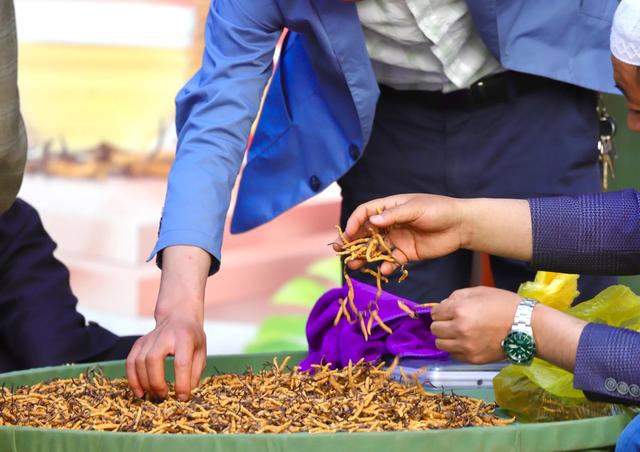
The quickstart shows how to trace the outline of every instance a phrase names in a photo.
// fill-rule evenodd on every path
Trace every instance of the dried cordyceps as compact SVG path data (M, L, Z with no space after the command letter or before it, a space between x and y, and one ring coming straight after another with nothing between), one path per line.
M45 428L129 432L170 433L282 433L305 432L356 432L443 429L473 426L500 426L512 423L513 419L498 418L494 413L496 406L473 398L425 391L415 374L412 381L402 372L403 382L390 379L391 369L383 369L383 364L375 366L361 362L338 370L330 370L328 365L316 366L313 373L301 372L297 368L290 372L284 371L288 358L279 365L275 359L273 368L256 373L249 370L242 375L224 374L209 377L194 391L190 402L178 402L171 394L167 400L157 403L135 399L125 379L108 380L100 371L92 371L75 379L56 379L29 387L23 386L13 390L3 387L0 391L0 425L15 425Z
M354 301L354 290L350 277L346 271L346 263L355 260L362 260L368 263L383 262L391 262L401 267L401 275L397 281L401 282L408 277L408 272L393 255L391 250L384 238L384 231L380 232L375 228L369 227L369 236L348 241L340 227L336 225L342 244L336 254L343 257L344 270L343 274L348 287L348 293L346 302L340 301L340 308L333 324L337 325L343 316L351 323L359 322L365 341L371 335L371 331L374 321L389 334L393 332L391 328L384 323L378 314L379 309L378 302L382 292L382 282L386 283L390 280L380 273L380 264L377 265L376 271L363 267L361 271L371 275L376 279L377 292L374 300L370 302L366 311L359 311L356 307ZM354 317L353 321L349 309Z

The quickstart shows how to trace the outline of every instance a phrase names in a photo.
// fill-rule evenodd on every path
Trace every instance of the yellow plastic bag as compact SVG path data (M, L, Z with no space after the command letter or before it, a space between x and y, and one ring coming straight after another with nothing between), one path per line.
M620 411L616 405L588 401L582 391L573 388L573 374L539 359L535 359L531 366L521 366L511 365L504 368L494 379L494 387L497 403L504 409L515 415L522 421L544 421L578 419L612 414ZM538 272L534 281L522 284L518 292L521 296L535 299L545 304L587 321L627 328L640 331L640 297L633 293L628 287L619 285L609 287L592 299L573 307L570 306L578 295L577 286L578 276L547 272Z

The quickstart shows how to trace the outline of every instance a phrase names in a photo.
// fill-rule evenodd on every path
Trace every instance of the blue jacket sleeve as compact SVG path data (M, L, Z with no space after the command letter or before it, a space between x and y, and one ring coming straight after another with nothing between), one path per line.
M209 252L214 257L210 275L218 270L221 254L221 247L226 215L230 203L231 191L239 172L252 123L257 115L263 91L270 76L276 43L283 29L283 22L276 0L213 0L205 30L205 49L202 67L176 96L176 124L178 139L176 159L169 176L168 188L157 243L150 257L158 254L158 265L161 266L161 250L171 245L189 245L199 247Z
M533 240L532 268L570 273L623 275L640 273L640 194L632 189L618 192L602 193L574 197L534 198L529 200L532 220Z
M640 348L640 333L622 328L616 328L599 324L588 324L583 331L579 342L574 373L574 387L583 390L589 399L611 402L640 404L640 360L637 355Z

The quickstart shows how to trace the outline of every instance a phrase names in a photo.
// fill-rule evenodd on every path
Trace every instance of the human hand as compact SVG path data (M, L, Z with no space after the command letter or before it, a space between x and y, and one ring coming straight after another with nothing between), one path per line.
M499 361L505 358L502 348L501 343L511 329L516 311L521 298L515 293L504 290L486 287L476 287L454 291L450 297L432 309L431 314L433 321L431 328L432 333L436 336L436 345L439 349L449 352L454 358L474 364L480 364Z
M177 398L184 401L189 399L191 390L196 387L206 364L206 338L203 328L204 309L203 305L205 284L211 260L209 254L197 247L171 247L164 250L164 262L161 285L155 312L156 324L154 330L136 341L126 361L127 377L131 388L136 397L141 397L146 393L153 397L163 399L168 395L168 386L165 379L165 360L167 356L174 356L175 388Z
M201 375L206 365L206 338L203 328L202 321L195 316L189 315L178 311L165 318L157 320L155 329L136 341L127 359L126 368L130 386L137 397L142 397L146 392L154 398L165 399L168 393L168 386L165 380L165 360L167 356L174 356L175 390L178 400L188 401L191 390L197 386Z
M361 205L352 213L346 224L345 237L350 240L367 235L369 227L386 228L385 239L393 250L392 254L401 265L410 261L434 258L446 255L464 246L466 238L462 225L462 207L465 201L442 196L423 194L407 194L392 196L371 201ZM390 274L397 265L386 261L381 268L382 274ZM365 262L356 260L348 263L350 268L356 269L362 266ZM341 245L339 238L336 243L336 248Z

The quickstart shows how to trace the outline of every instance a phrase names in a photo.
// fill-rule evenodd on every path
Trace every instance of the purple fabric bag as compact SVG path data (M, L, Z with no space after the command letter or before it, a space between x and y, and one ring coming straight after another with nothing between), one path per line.
M383 291L378 303L380 319L393 330L393 334L388 334L374 321L369 341L365 341L359 322L350 324L343 316L337 326L332 325L340 307L340 299L347 298L348 288L346 284L341 288L333 289L324 294L315 304L308 318L306 329L309 353L300 365L303 370L308 370L312 364L329 363L338 368L348 365L350 359L354 364L362 358L368 361L377 361L386 355L405 357L446 358L449 354L435 347L435 337L430 330L431 318L430 314L431 308L422 307L416 310L418 317L413 319L399 307L396 301L400 300L413 309L417 303ZM377 289L373 286L352 279L354 290L354 301L356 308L367 316L369 303L375 299Z

